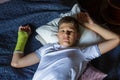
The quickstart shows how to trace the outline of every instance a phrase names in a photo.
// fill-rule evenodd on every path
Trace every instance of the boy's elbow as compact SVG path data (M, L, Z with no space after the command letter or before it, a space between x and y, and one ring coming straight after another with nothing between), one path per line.
M20 68L19 64L15 62L11 62L11 66L15 68Z

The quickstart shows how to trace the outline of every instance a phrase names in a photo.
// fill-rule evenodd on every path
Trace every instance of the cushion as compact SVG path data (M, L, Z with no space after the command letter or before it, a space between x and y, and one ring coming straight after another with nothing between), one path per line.
M56 35L58 28L58 23L61 18L65 16L71 16L76 18L76 14L79 13L80 13L80 9L78 5L79 4L75 4L71 10L72 11L70 11L66 13L61 13L59 18L57 18L51 21L44 25L37 28L36 31L38 34L37 36L36 34L36 39L42 43L44 45L48 43L51 43L58 42L57 36ZM81 37L79 43L85 45L93 44L101 40L101 37L94 32L85 28L81 26L80 27L81 33Z
M88 65L88 66L85 71L81 76L79 80L102 80L108 75L104 73L95 68L91 65Z

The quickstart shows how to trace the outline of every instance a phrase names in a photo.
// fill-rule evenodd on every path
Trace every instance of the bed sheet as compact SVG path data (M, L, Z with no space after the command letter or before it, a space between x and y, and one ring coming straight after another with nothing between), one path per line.
M17 38L17 34L18 28L19 26L28 23L30 23L35 26L32 27L32 34L29 39L25 49L25 54L27 54L34 51L43 45L35 39L35 35L36 35L35 29L40 26L43 25L52 20L55 18L59 17L60 14L69 11L76 2L75 0L70 0L72 1L66 0L12 0L5 3L1 4L0 5L0 41L0 80L31 80L34 73L36 69L38 64L31 66L19 69L13 68L10 64L12 56L16 42Z
M19 69L14 68L10 66L10 64L12 56L16 42L17 38L17 31L19 26L28 23L30 23L34 25L32 28L32 34L29 39L25 49L25 54L27 54L34 51L43 45L38 41L35 39L35 35L37 34L34 30L42 25L43 25L60 16L61 13L65 13L71 10L71 9L76 2L75 0L35 0L12 0L5 3L1 4L0 5L0 80L31 80L36 69L38 64L31 66ZM120 45L114 49L106 54L96 59L91 61L91 64L95 67L103 72L108 74L108 76L103 80L120 80L119 76L120 74L120 65L119 67L120 61Z

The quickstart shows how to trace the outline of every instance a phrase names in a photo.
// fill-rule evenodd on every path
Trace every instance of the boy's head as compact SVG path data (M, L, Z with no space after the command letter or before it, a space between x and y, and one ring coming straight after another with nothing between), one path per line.
M78 42L80 37L80 30L78 21L74 18L69 16L65 16L67 17L64 17L59 21L58 26L58 32L57 37L58 35L59 44L65 47L69 47L72 46L77 45Z
M79 34L80 32L79 23L74 17L68 16L64 16L66 17L61 18L59 22L58 23L58 29L62 23L72 23L76 29Z

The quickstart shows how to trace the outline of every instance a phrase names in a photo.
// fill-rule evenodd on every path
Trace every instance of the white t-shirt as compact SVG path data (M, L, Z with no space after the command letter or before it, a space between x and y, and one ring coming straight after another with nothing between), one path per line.
M101 54L99 50L97 45L94 45L86 48L74 47L70 48L72 47L66 48L61 46L57 43L53 43L55 44L49 44L35 51L35 52L38 56L40 58L40 62L36 71L34 75L33 80L77 80L78 78L84 70L86 68L88 61L89 61L95 58L100 56Z

